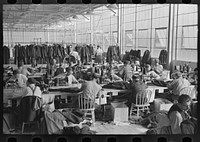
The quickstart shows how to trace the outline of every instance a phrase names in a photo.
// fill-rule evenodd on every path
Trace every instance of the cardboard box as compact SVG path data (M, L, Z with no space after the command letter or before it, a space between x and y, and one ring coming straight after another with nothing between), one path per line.
M115 122L124 122L128 121L128 107L123 103L111 103L111 110L114 123Z

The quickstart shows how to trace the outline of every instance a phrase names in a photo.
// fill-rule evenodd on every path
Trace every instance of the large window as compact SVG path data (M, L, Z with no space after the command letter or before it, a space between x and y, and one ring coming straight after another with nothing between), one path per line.
M164 28L156 28L155 31L155 48L162 48L166 49L167 47L167 28L166 27Z
M111 45L116 45L117 43L117 31L113 31L111 37Z
M183 49L197 49L197 34L198 36L197 29L197 25L191 25L187 26L182 26L182 41L181 39L182 43L181 41L182 45L181 43Z
M104 33L103 37L104 41L103 39L104 43L104 49L108 48L108 47L110 44L110 40L109 33L107 32L105 33Z
M128 47L133 47L133 30L126 30L125 33L125 40L124 38L125 42L125 46Z
M138 32L138 46L141 48L145 48L149 47L150 43L150 39L148 37L148 29L139 29Z

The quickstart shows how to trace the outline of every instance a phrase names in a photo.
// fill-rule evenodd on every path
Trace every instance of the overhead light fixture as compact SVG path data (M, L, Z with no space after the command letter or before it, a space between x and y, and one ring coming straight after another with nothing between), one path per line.
M94 13L92 9L91 11L87 11L86 14L87 15L93 15Z
M119 9L118 8L117 4L109 4L111 5L106 5L107 8L115 9Z
M74 19L79 19L78 16L75 15L71 17Z

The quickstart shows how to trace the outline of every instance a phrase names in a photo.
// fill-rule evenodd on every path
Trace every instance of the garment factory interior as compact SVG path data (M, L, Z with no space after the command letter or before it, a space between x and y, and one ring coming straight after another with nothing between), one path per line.
M106 134L128 134L135 135L158 134L195 134L198 128L197 123L197 98L198 94L197 85L198 80L197 55L198 24L197 20L198 14L198 6L193 4L74 4L15 4L11 5L3 5L3 128L3 134L60 134L64 135L75 134L87 134L91 135Z

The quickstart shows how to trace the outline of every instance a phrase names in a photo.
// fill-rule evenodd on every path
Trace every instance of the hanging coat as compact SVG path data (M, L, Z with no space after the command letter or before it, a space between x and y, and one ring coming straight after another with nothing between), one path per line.
M149 50L146 50L143 55L142 60L142 64L151 64L151 54Z

